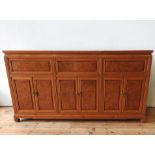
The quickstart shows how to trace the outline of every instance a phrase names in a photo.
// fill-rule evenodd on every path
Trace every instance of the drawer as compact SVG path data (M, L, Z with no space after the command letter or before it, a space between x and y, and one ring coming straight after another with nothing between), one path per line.
M19 60L11 60L11 71L14 72L50 72L50 60L29 60L21 59Z
M104 72L145 72L146 68L146 60L144 59L140 60L124 59L106 59L104 62Z
M64 60L60 59L62 60L57 60L57 72L97 72L98 70L98 60L94 59L96 60L92 60L84 59L85 60L78 59L74 60L70 59L66 60L66 59Z

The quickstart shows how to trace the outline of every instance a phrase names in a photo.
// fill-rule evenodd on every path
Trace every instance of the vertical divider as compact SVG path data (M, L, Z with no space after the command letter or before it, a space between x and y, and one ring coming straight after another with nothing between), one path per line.
M77 84L76 93L77 102L78 112L82 111L81 110L81 96L79 94L81 90L81 84L79 76L77 76L76 79L77 83L76 81Z
M100 82L99 85L99 101L98 105L99 103L98 107L98 111L101 112L101 104L104 104L104 100L103 93L104 89L103 91L103 81L104 83L103 77L104 79L103 70L105 65L104 64L104 57L101 57L100 60L100 70L99 79L100 77L99 82Z
M59 97L60 93L60 87L59 82L57 76L57 63L55 55L51 58L53 59L53 64L52 62L53 66L52 64L53 68L53 78L54 90L55 94L54 92L55 101L56 111L57 112L59 113L61 108L60 95Z
M122 93L121 98L121 112L123 112L125 108L125 97L124 93L126 90L126 81L124 75L123 77L121 89Z
M101 103L101 90L102 92L101 87L101 75L99 75L97 82L97 95L96 93L97 97L97 112L99 112L100 107L99 107Z
M53 81L53 85L52 83L53 87L54 92L53 90L54 98L54 103L56 110L56 112L60 112L60 106L59 108L60 104L59 106L60 103L58 99L59 95L58 92L59 94L58 90L59 92L58 88L59 90L58 86L59 88L57 76L56 64L57 62L56 63L56 58L57 57L53 56L51 62L52 60L51 64L53 69L51 80Z
M37 85L36 87L37 83L37 82L34 78L33 76L31 79L32 95L33 100L35 107L34 106L35 110L35 114L37 112L39 108L37 103L38 101L37 97L36 97L35 93L37 90Z

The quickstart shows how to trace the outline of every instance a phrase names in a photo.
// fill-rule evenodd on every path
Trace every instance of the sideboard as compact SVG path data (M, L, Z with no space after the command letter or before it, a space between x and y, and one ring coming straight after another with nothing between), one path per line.
M36 119L111 119L138 119L144 122L145 118L147 98L149 84L152 54L153 51L149 50L123 51L9 51L5 50L4 53L5 62L10 89L14 110L14 120L19 122L21 118Z

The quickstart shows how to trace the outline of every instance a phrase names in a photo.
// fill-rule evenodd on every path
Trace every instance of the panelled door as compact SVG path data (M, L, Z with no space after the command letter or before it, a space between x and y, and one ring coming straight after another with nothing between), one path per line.
M58 78L58 92L59 106L60 112L96 112L98 109L98 78L83 78L79 77L81 78Z
M98 90L99 84L98 86L99 81L98 78L80 78L79 81L79 86L80 86L79 88L78 95L80 99L80 111L83 112L97 112L98 110L98 98L99 94Z
M104 79L103 77L102 84L102 93L101 97L102 99L100 105L100 111L103 112L119 112L121 111L122 103L122 96L123 82L123 78L115 77L105 77Z
M74 112L78 111L78 106L77 89L77 80L76 78L72 78L71 76L71 78L67 77L68 78L58 78L57 80L58 92L59 108L60 112Z
M142 108L143 97L144 93L143 95L143 90L145 79L146 78L125 78L124 97L124 106L123 111L126 112L140 112Z
M145 79L146 78L137 78L133 77L128 78L124 77L125 78L103 78L102 89L102 100L100 106L100 111L103 112L141 112L143 99L143 90Z
M31 77L27 77L23 76L25 77L12 77L11 80L14 92L13 94L14 98L15 104L16 107L19 112L26 112L26 113L30 112L34 112L35 110L35 105L33 93L33 86L32 79Z
M33 78L34 85L34 89L35 91L34 92L36 104L36 108L37 112L56 112L56 104L55 106L56 101L54 100L56 100L55 95L55 88L53 79L49 76L50 77L45 77L46 76L42 77L39 77Z

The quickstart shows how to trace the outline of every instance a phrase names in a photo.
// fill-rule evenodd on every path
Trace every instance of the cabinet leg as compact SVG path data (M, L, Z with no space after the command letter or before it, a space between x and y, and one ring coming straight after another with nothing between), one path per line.
M141 118L140 121L141 123L145 123L146 122L146 118L144 117L145 118Z
M20 122L20 118L18 118L14 116L14 121L16 122Z

